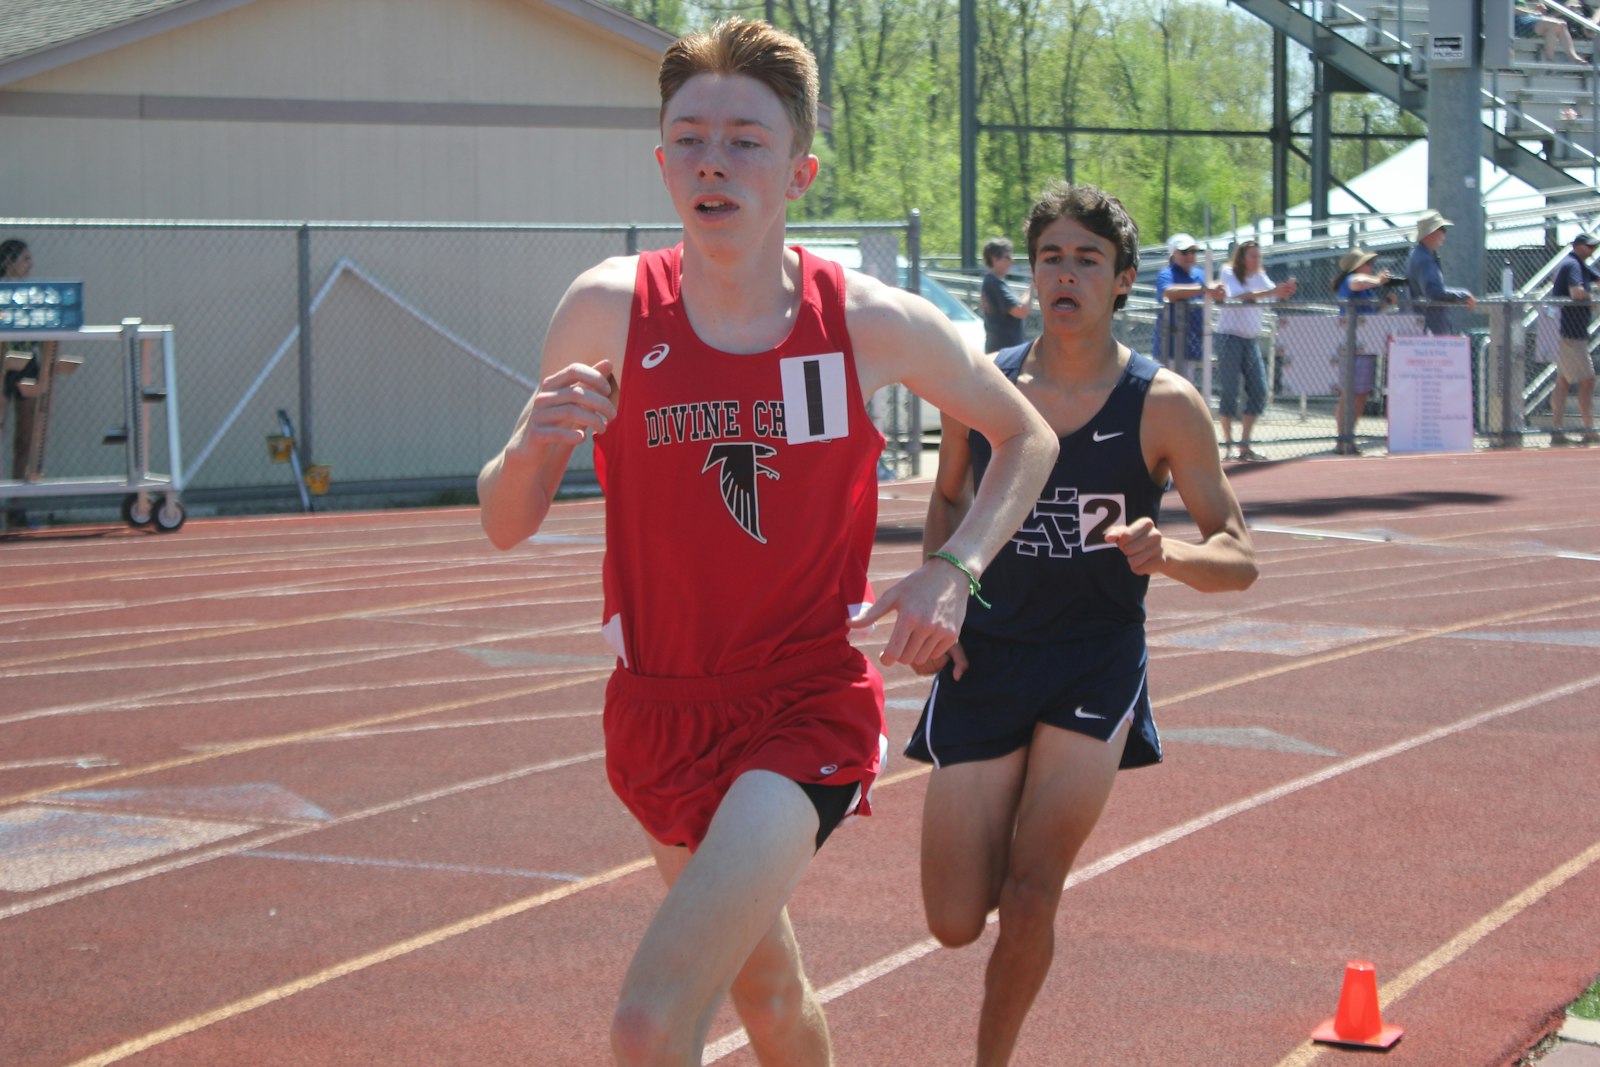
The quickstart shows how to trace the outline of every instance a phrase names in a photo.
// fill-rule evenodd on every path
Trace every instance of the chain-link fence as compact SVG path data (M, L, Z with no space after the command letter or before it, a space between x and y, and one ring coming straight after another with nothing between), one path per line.
M289 413L302 460L331 467L334 494L397 499L432 490L468 487L484 461L501 446L540 376L537 363L547 325L564 291L578 272L605 258L673 244L681 237L676 227L649 225L590 226L155 222L3 219L0 234L28 242L37 279L82 280L86 323L115 325L130 317L173 326L177 373L168 404L153 404L150 470L164 471L181 462L191 497L251 501L294 496L289 467L275 466L265 438L279 431L278 411ZM78 372L53 384L45 479L62 481L122 472L123 454L104 443L123 419L126 390L116 347L71 338L61 350L84 359ZM790 226L791 239L908 289L920 284L917 219L905 222ZM886 391L872 402L890 441L884 474L912 474L921 452L916 404L901 391ZM179 456L166 448L165 411L181 410ZM581 483L593 460L586 448L573 458L574 481ZM5 474L10 474L12 426L4 431Z
M83 280L87 323L114 325L129 317L174 327L177 370L168 401L149 406L150 471L182 467L193 497L269 503L296 499L289 468L275 465L265 439L279 430L278 411L290 414L304 461L330 466L335 495L375 502L469 487L482 462L499 448L536 381L544 331L563 292L579 270L608 256L670 245L679 239L677 227L67 221L0 219L0 236L22 238L34 252L34 278ZM1252 450L1274 460L1388 445L1392 340L1422 334L1421 309L1400 304L1350 320L1336 303L1316 301L1338 248L1268 260L1274 277L1295 273L1301 285L1295 300L1266 310L1253 348L1217 332L1209 339L1210 361L1179 360L1238 443L1250 417ZM1514 296L1448 308L1452 330L1468 339L1472 441L1478 445L1549 440L1560 302L1542 297L1563 249L1545 238L1490 254L1502 263L1500 289ZM125 364L115 343L79 338L61 347L84 360L76 375L55 382L44 475L48 480L114 475L124 471ZM923 275L915 216L907 222L790 226L792 239L891 283L923 291L979 347L983 329L958 274ZM922 474L923 448L937 429L937 413L899 388L872 398L873 415L890 439L883 476ZM1117 337L1139 352L1151 352L1158 315L1137 302L1116 318ZM167 412L182 409L178 454L168 448ZM1396 247L1368 269L1403 270L1403 250ZM5 427L1 476L11 472L12 426ZM574 483L582 483L592 457L581 451L573 460ZM1349 373L1355 420L1340 406Z
M1221 318L1213 303L1209 396L1221 446L1242 443L1245 416L1252 416L1251 450L1269 459L1285 459L1388 447L1391 340L1426 334L1425 307L1408 301L1402 280L1409 244L1401 244L1364 269L1374 273L1387 267L1396 280L1376 315L1345 316L1330 292L1343 246L1303 251L1275 259L1269 267L1273 278L1295 276L1300 288L1292 301L1261 307L1261 328L1241 354L1239 344L1217 330ZM1487 280L1481 292L1511 292L1511 297L1480 298L1472 311L1459 304L1437 306L1456 335L1466 337L1472 447L1550 443L1560 311L1573 302L1548 296L1550 277L1570 246L1558 244L1547 220L1529 219L1533 234L1549 232L1548 241L1490 251L1500 277ZM1116 338L1138 353L1154 353L1158 314L1148 287L1141 302L1133 303L1113 320ZM931 276L971 306L978 304L978 274L944 270ZM1348 363L1354 425L1339 402L1348 365L1341 354L1353 346L1358 358ZM1204 362L1180 360L1181 371L1202 390L1208 387ZM1568 398L1563 424L1568 432L1580 430L1576 400ZM1025 335L1037 337L1041 326L1036 308L1025 323ZM1185 343L1175 337L1162 350L1185 351ZM1010 279L1016 288L1028 284L1022 274ZM1180 320L1168 319L1166 329L1174 330Z
M1138 352L1152 352L1157 329L1169 330L1160 347L1167 354L1211 350L1211 358L1167 361L1210 397L1221 447L1242 443L1247 416L1251 422L1250 450L1266 460L1384 449L1427 451L1549 443L1562 308L1575 308L1580 318L1587 308L1559 299L1484 299L1469 310L1464 304L1414 304L1401 298L1373 313L1350 314L1339 303L1285 302L1263 313L1261 331L1248 339L1213 331L1200 347L1186 344L1183 319L1146 310L1118 316L1118 339ZM1570 433L1580 431L1575 400L1568 400L1565 426ZM1593 339L1585 326L1581 342L1592 363ZM1436 343L1442 338L1461 338L1454 348ZM1458 432L1439 437L1445 427Z

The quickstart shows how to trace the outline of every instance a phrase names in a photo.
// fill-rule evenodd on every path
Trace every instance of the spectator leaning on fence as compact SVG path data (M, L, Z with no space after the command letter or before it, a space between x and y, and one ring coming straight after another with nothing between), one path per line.
M1576 302L1559 310L1557 377L1552 396L1552 446L1564 446L1572 442L1562 431L1568 388L1576 393L1583 429L1581 444L1594 444L1598 441L1593 420L1593 395L1596 375L1588 339L1592 307L1591 284L1600 280L1600 273L1587 263L1600 242L1600 238L1588 233L1580 233L1574 239L1570 253L1559 263L1552 281L1551 296Z
M1242 378L1245 395L1238 459L1253 462L1265 458L1250 447L1254 421L1264 411L1267 392L1266 376L1258 340L1261 333L1263 314L1260 302L1286 299L1294 294L1297 286L1294 277L1277 284L1261 269L1261 250L1256 240L1244 240L1235 249L1230 262L1218 274L1229 303L1220 310L1216 324L1217 382L1221 423L1228 460L1234 458L1232 420L1239 416L1239 390Z
M1355 248L1341 257L1332 287L1339 302L1341 320L1350 312L1358 316L1379 313L1382 303L1392 303L1394 298L1383 289L1391 277L1386 268L1373 275L1365 269L1376 259L1376 253ZM1338 397L1335 414L1338 437L1336 452L1343 455L1360 455L1360 450L1355 440L1355 429L1367 400L1375 385L1377 353L1357 351L1353 357L1354 402L1350 403L1346 391L1343 359L1334 361L1339 371L1334 384ZM1344 353L1348 334L1345 328L1341 326L1337 351ZM1358 346L1361 338L1358 327Z
M1469 310L1475 307L1475 297L1467 289L1446 287L1437 251L1447 237L1447 228L1454 224L1432 209L1422 213L1417 222L1417 241L1408 258L1406 272L1409 297L1415 303L1422 304L1425 328L1428 333L1441 335L1455 333L1450 309L1439 305L1450 303L1464 303Z
M1197 242L1188 233L1178 233L1169 238L1169 263L1156 277L1156 298L1162 304L1152 345L1153 357L1172 370L1187 377L1194 377L1193 368L1199 367L1203 351L1203 334L1204 298L1221 301L1226 296L1221 283L1207 284L1203 270L1196 270Z

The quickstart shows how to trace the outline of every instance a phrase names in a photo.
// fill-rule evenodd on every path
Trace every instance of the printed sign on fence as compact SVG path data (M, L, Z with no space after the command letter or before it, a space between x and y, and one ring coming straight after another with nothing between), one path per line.
M1463 336L1395 336L1390 340L1388 364L1388 402L1389 452L1396 453L1472 451L1473 444L1472 399L1469 339Z
M82 281L17 281L0 283L0 330L77 329L83 325Z

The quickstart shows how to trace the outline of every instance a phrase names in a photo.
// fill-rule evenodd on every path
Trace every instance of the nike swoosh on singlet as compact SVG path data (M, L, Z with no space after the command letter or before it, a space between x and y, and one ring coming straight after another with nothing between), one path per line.
M1092 440L1098 443L1124 435L1125 431L1120 431L1103 434L1097 430L1092 433Z

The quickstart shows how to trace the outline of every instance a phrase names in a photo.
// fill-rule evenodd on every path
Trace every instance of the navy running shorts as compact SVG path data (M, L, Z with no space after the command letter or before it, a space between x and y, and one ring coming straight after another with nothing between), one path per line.
M961 641L970 664L960 681L954 681L949 664L936 677L919 722L904 752L910 758L940 766L997 758L1029 745L1036 726L1041 723L1110 742L1124 721L1132 720L1120 766L1129 769L1159 763L1163 757L1148 693L1148 656L1142 627L1132 627L1107 636L1078 639L1069 644L1040 645L988 638L967 631Z

